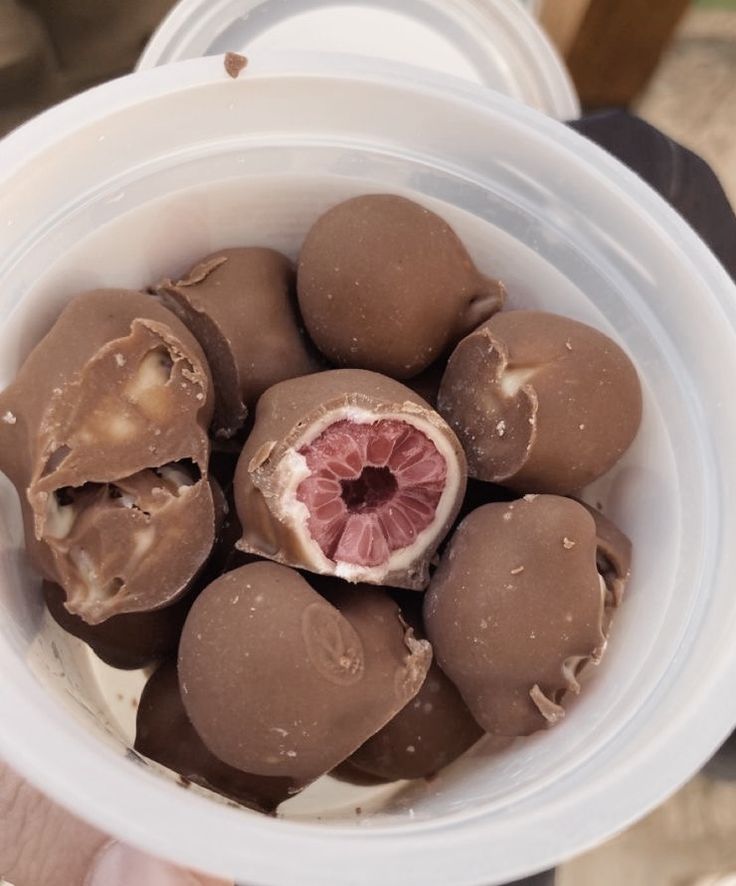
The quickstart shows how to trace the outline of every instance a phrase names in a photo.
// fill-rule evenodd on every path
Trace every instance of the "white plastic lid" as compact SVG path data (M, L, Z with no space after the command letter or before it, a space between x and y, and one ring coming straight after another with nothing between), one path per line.
M139 61L138 70L189 58L217 54L230 50L247 54L275 50L308 50L346 53L408 63L476 83L511 97L556 118L569 119L579 115L580 109L574 87L559 55L523 3L514 0L405 0L400 4L384 0L181 0L171 11L150 40Z

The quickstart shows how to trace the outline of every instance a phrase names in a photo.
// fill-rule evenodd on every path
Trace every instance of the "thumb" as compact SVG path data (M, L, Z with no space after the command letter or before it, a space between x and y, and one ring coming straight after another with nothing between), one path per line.
M229 886L223 882L189 872L157 860L110 840L105 835L75 818L26 783L0 762L0 879L17 886L132 886Z
M85 886L130 886L130 884L145 884L145 886L226 886L223 881L213 879L206 876L187 871L145 854L131 847L112 841L102 847L94 861L85 881Z

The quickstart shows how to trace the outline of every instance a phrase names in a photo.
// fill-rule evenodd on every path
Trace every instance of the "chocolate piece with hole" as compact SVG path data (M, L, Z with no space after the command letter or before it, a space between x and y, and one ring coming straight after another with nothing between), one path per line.
M21 498L28 551L45 577L65 587L68 609L92 624L125 612L144 611L170 603L184 591L210 551L214 533L214 507L206 473L210 446L206 433L212 414L211 383L204 353L186 328L172 313L142 293L125 290L97 290L73 298L52 328L25 361L13 383L0 396L0 466L13 482Z
M186 621L179 649L179 674L183 703L196 729L209 750L229 765L261 775L290 777L304 782L316 778L335 767L409 702L421 686L432 658L428 642L416 640L401 618L399 609L386 593L372 588L360 592L347 588L341 597L339 610L322 597L294 570L273 563L259 562L231 571L210 585L195 602Z
M189 720L181 698L175 660L161 665L149 679L142 693L137 715L135 750L180 775L188 781L211 790L247 807L267 813L273 813L279 804L300 791L303 786L289 777L268 777L253 775L223 763L207 749Z
M194 598L190 593L171 606L149 612L135 613L114 616L97 625L89 625L81 618L68 612L65 606L66 596L63 588L46 580L43 584L43 595L50 614L62 629L86 643L102 661L114 668L132 670L144 667L175 653L185 618Z
M450 358L439 392L438 408L462 440L468 458L469 472L474 478L499 483L521 491L568 493L585 486L610 469L631 444L639 428L642 412L642 394L636 371L624 351L604 334L584 324L557 315L534 311L515 311L498 314L461 341Z
M578 673L588 662L599 662L604 650L604 584L596 566L597 545L595 521L583 506L569 499L549 495L529 496L515 502L484 505L469 515L458 528L445 551L424 601L424 623L439 665L457 687L477 721L487 732L507 736L526 735L557 722L565 714L561 703L568 692L579 692Z
M298 296L306 327L316 346L335 364L383 372L397 378L410 378L429 366L446 348L502 307L504 296L503 285L480 274L453 229L437 215L409 199L391 195L365 195L340 203L318 219L308 233L300 253L298 271Z
M354 770L389 781L432 776L462 754L482 737L483 731L473 717L457 689L434 660L419 692L393 719L367 741L346 761ZM401 611L419 638L423 636L420 611L421 603L412 603L418 595L402 595ZM356 778L352 769L345 769L346 776Z
M176 282L165 280L156 289L164 304L179 316L203 347L216 382L216 404L214 427L219 436L231 436L242 424L248 411L267 388L280 381L317 371L319 367L301 328L296 305L294 272L290 261L279 253L266 247L223 249L204 258L182 279Z
M235 502L244 531L240 550L317 573L333 574L349 581L421 589L428 583L428 563L456 516L465 488L465 461L459 441L441 417L408 388L384 376L360 370L333 370L284 382L269 389L258 403L255 424L238 463L234 485Z

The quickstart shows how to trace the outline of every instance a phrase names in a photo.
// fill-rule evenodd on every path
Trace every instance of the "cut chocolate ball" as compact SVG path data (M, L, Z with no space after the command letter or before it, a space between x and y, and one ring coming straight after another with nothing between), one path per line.
M497 315L462 340L450 358L439 392L438 409L460 437L467 455L470 476L527 492L569 493L585 486L609 470L628 448L640 427L643 397L635 368L623 350L604 334L584 324L554 314L532 311L512 311Z
M212 413L210 373L199 345L174 314L141 293L124 290L98 290L73 298L51 330L26 359L15 381L0 396L0 413L13 418L0 424L0 466L17 488L23 512L28 552L45 577L65 587L68 610L93 624L126 612L144 611L166 605L182 593L209 553L214 536L214 513L211 490L206 478L209 444L206 432Z
M365 743L346 761L354 770L389 781L432 776L470 748L484 734L457 690L434 660L419 692L395 717ZM418 637L422 637L420 606L414 605L408 600L402 600L402 613ZM354 773L346 769L345 776L355 778Z
M347 592L339 611L324 599L295 571L275 563L259 562L231 571L210 585L195 602L185 624L179 651L179 675L184 705L199 735L211 752L228 764L252 773L309 781L332 769L396 714L419 690L432 660L429 643L417 640L406 626L395 603L383 591Z
M298 297L307 330L317 346L334 364L378 371L399 378L410 378L429 366L447 347L502 307L505 292L500 284L481 275L452 228L437 215L410 200L393 195L366 195L338 204L317 220L308 233L300 254L298 272Z
M52 493L45 523L45 538L56 558L57 575L66 592L68 610L95 625L114 615L152 610L178 597L187 587L207 557L214 539L215 511L210 484L173 465L136 473L113 483L87 483L80 487L64 487Z
M479 724L488 732L506 736L526 735L555 723L564 715L563 700L566 693L581 689L576 677L587 662L599 662L604 650L604 583L596 567L597 546L596 527L592 516L577 502L556 496L538 495L507 503L489 504L474 511L460 525L446 549L424 601L424 624L438 663L457 688Z
M349 581L421 589L428 583L428 563L458 512L465 487L465 461L460 444L446 423L408 388L384 376L359 370L334 370L281 383L268 390L259 401L254 428L240 458L234 482L235 501L244 532L239 546L242 550L317 573L334 574Z
M142 693L137 715L135 751L177 773L188 781L218 793L244 806L267 813L273 813L279 804L300 791L302 785L287 777L266 777L249 774L223 763L207 749L192 725L182 704L175 661L170 661L161 665L149 679Z
M79 617L68 612L65 605L66 595L61 587L45 580L43 584L43 595L49 612L54 620L62 629L86 643L102 661L114 668L132 670L144 667L175 653L185 618L194 598L189 593L172 605L155 611L114 616L98 625L89 625Z
M163 303L178 315L202 345L214 376L216 390L215 431L222 436L230 436L242 425L248 408L252 408L263 391L279 381L315 372L319 367L300 328L296 305L294 270L289 260L280 253L265 247L223 249L206 257L179 281L164 280L156 290Z

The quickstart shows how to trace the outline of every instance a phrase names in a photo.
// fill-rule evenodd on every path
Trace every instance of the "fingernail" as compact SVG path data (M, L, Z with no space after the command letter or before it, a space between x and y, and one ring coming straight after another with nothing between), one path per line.
M197 879L181 869L118 842L112 841L103 846L95 858L85 881L85 886L130 886L130 884L145 884L145 886L195 886Z

